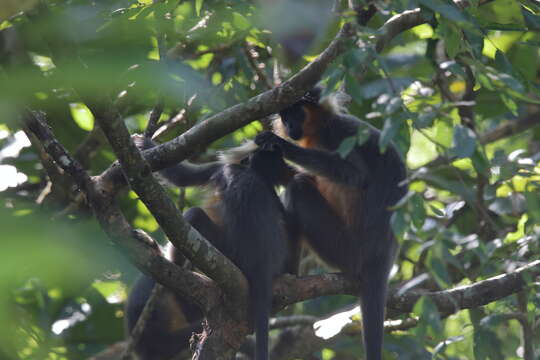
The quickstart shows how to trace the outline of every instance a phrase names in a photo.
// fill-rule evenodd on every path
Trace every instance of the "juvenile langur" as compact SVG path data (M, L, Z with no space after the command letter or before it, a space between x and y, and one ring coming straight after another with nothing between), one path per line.
M168 360L189 348L189 340L193 333L201 333L203 316L200 309L168 289L163 288L148 319L144 325L143 331L134 348L134 352L138 360ZM125 309L125 325L126 335L130 336L149 298L156 283L153 279L145 275L141 275L136 281L128 297ZM182 265L184 257L179 255L171 244L168 250L168 259L178 265Z
M256 337L256 360L268 360L268 320L271 308L273 278L286 271L288 256L288 232L283 205L274 190L274 186L282 182L289 169L283 159L279 148L271 146L259 148L252 142L223 156L220 162L198 165L183 162L176 166L159 173L176 186L208 185L210 196L202 208L191 208L184 215L185 219L219 250L239 267L248 280L252 314ZM154 145L147 139L142 147L148 148Z
M380 360L382 351L384 313L389 273L397 251L397 243L390 227L391 208L406 192L406 188L399 184L405 179L406 171L404 163L392 145L383 154L379 150L379 131L353 116L345 114L340 108L339 98L333 97L321 100L321 88L317 87L309 92L298 102L280 112L276 129L297 143L292 143L271 132L264 132L256 137L255 142L260 146L277 146L282 150L284 158L300 166L301 170L288 185L285 195L285 206L295 237L305 239L323 260L359 281L360 296L363 324L364 343L368 360ZM363 145L356 145L346 157L342 158L336 151L345 138L356 135L360 126L367 126L371 135Z

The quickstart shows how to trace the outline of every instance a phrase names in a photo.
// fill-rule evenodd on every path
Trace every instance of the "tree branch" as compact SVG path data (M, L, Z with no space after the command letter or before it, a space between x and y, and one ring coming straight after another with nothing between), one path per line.
M174 203L159 183L153 176L147 163L131 139L129 132L120 115L116 112L113 104L103 98L100 102L95 102L89 106L95 112L101 116L96 116L99 125L105 134L122 167L123 172L131 187L141 199L151 212L173 245L204 273L211 277L227 293L235 307L245 302L247 294L247 282L239 269L227 258L216 249L195 229L186 222Z
M346 50L345 43L354 33L352 24L346 23L339 32L336 37L330 44L318 57L289 79L278 86L254 97L243 103L238 104L210 117L204 121L196 125L178 137L157 147L145 151L145 157L154 171L169 167L183 160L189 156L205 148L214 141L253 121L277 112L281 109L297 101L309 90L314 87L329 64ZM114 183L122 180L117 166L112 166L101 175L101 179L106 183Z
M396 294L398 289L391 289L387 302L388 316L393 317L410 312L418 299L422 296L429 296L435 303L442 315L448 315L463 309L478 307L500 299L520 291L528 284L523 280L524 273L534 277L540 274L540 260L537 260L506 274L499 275L470 285L462 286L447 290L431 292L422 289L412 290L400 295ZM297 277L290 275L283 275L276 280L274 286L274 303L276 309L281 309L290 304L325 295L333 295L344 294L356 296L359 292L358 285L341 273L328 273L303 277Z
M435 292L424 292L420 290L414 290L398 296L394 291L390 296L387 303L388 309L387 313L389 317L394 317L400 314L409 313L418 299L422 296L428 296L434 301L438 308L440 313L444 316L454 313L460 310L473 308L485 305L516 293L524 289L527 285L523 277L526 274L533 276L540 274L540 260L537 260L506 274L495 276L482 281L448 290Z
M161 256L154 242L147 234L140 230L133 229L117 207L93 181L82 167L71 156L57 140L46 124L44 113L28 112L24 120L29 129L35 134L47 152L62 169L74 179L78 187L86 196L90 205L102 227L114 243L118 245L123 249L130 259L140 270L168 288L183 296L207 311L216 306L220 298L220 290L213 281L203 275L182 269Z
M482 306L510 295L520 292L528 285L524 279L525 274L535 276L540 274L540 260L530 263L509 273L493 277L473 284L443 291L433 292L422 290L414 290L398 296L395 288L387 300L387 317L395 317L411 312L414 305L422 296L429 296L436 304L442 316L448 316L458 311ZM323 275L295 278L291 276L280 277L274 288L276 297L281 300L281 294L292 293L296 298L282 299L286 302L291 301L296 302L319 295L340 294L356 295L358 291L354 283L341 274L323 274ZM330 346L338 334L325 339L316 334L313 325L316 321L308 317L304 317L290 322L296 326L285 329L280 335L271 353L271 359L288 359L296 357L303 357L324 347ZM392 331L410 328L416 326L418 320L414 318L403 320L391 320L385 322L385 331ZM356 335L361 334L361 328L356 320L349 323L344 322L339 334ZM283 324L287 325L287 319L275 321L276 325ZM347 312L352 311L349 306Z

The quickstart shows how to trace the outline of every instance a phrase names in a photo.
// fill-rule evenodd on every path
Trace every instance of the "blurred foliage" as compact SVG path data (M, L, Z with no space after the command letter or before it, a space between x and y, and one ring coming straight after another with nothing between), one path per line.
M49 168L42 166L38 149L29 147L19 120L25 107L45 111L56 136L93 174L100 174L115 158L94 125L94 114L85 101L106 93L112 97L132 132L144 131L153 106L163 103L158 139L168 140L211 115L260 93L277 80L290 76L327 45L342 22L353 18L343 2L339 17L329 14L328 1L221 1L45 0L0 2L0 172L2 244L0 271L0 359L83 359L122 338L122 302L136 272L110 244L85 209L69 210L73 186L68 179L56 184ZM351 48L331 65L322 78L329 91L343 89L351 95L350 111L382 130L381 151L394 142L410 167L410 193L397 205L392 224L402 242L392 282L439 290L486 279L538 258L540 229L540 127L529 127L526 131L488 143L480 142L484 135L505 124L539 112L540 6L531 0L468 1L469 7L463 11L444 0L391 0L377 2L378 12L358 34L365 46ZM420 299L413 311L421 319L416 327L386 335L384 356L388 359L519 359L524 351L521 324L508 315L523 311L530 327L538 325L540 298L538 285L531 278L526 309L519 308L515 295L477 309L442 317L428 297ZM398 35L382 54L375 54L371 36L390 16L419 6L426 23ZM119 197L128 220L165 241L154 219L132 192ZM212 160L217 150L237 144L263 128L255 122L217 141L194 160ZM344 295L301 303L288 311L322 315L354 300ZM343 336L317 355L322 359L347 359L358 351L359 339ZM202 198L201 190L188 188L184 206L197 206ZM319 264L308 256L302 264L306 272L321 272ZM366 137L362 131L341 146L343 152ZM532 347L540 349L540 339L537 334Z

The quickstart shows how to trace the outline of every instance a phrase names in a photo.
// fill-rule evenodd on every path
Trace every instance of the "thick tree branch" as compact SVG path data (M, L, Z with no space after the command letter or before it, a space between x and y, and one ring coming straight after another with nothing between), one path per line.
M522 132L530 128L535 126L540 125L540 111L536 111L514 121L509 121L488 132L481 136L479 140L481 144L486 144L494 142L503 138L511 136Z
M440 313L444 316L454 313L460 310L473 308L485 305L521 291L527 286L523 275L537 276L540 272L540 260L532 262L509 273L500 275L468 285L448 290L430 293L419 290L414 290L398 296L395 292L390 295L387 304L387 312L389 317L394 317L401 314L410 312L418 299L422 296L428 296L434 301L438 308Z
M354 33L352 24L346 23L330 44L319 56L291 78L274 88L252 98L245 102L231 107L215 115L196 125L178 137L157 147L145 151L145 157L154 171L171 166L206 147L212 142L255 120L277 112L284 107L294 103L309 90L315 86L323 72L332 61L346 50L345 43ZM119 167L113 166L106 171L101 177L106 182L113 182L121 179Z
M387 302L388 316L393 317L410 312L418 299L422 296L429 296L438 307L441 314L446 315L465 309L481 306L521 291L527 284L523 278L524 274L535 276L540 275L540 259L506 274L500 275L468 285L442 291L432 292L424 290L412 290L398 296L395 288L391 291ZM356 283L342 274L336 273L325 274L302 277L296 277L289 275L284 275L277 279L274 285L274 303L277 310L291 304L320 296L342 294L357 295L359 290Z
M408 10L394 16L387 21L378 31L380 34L376 40L375 45L376 52L381 52L390 42L395 37L401 33L414 27L422 24L426 21L423 17L419 8L411 10Z
M427 20L423 17L420 7L412 10L408 10L394 16L387 21L379 30L380 35L377 36L375 48L377 52L381 52L390 42L394 38L401 33L426 22ZM462 0L452 0L456 5L462 9L467 7L470 5L468 1ZM489 1L480 1L481 6Z
M524 279L524 275L536 276L540 274L540 259L509 273L497 276L469 285L443 291L433 292L418 290L411 291L399 296L393 291L387 302L387 314L390 318L411 312L414 305L422 296L429 296L436 304L442 316L447 316L463 309L475 308L522 291L527 285ZM356 285L340 274L325 274L303 278L281 277L274 289L281 301L299 301L311 297L316 293L328 295L337 290L336 294L348 294L353 295L357 293ZM288 359L296 357L303 357L324 347L329 347L338 335L324 339L317 335L313 327L316 321L308 317L304 317L293 323L295 326L285 329L280 335L271 353L271 359ZM418 323L417 319L411 318L404 321L385 321L385 331L393 331L413 327ZM353 335L358 336L361 332L361 327L357 320L349 323L344 323L338 334ZM292 294L296 299L284 299L279 296L282 292ZM286 320L276 320L276 325L281 323L288 324Z
M139 269L167 287L185 297L205 310L212 309L218 303L220 296L220 289L216 287L214 282L203 275L182 269L164 258L159 252L152 239L142 231L133 229L113 202L95 184L78 162L74 160L71 156L56 139L46 124L43 113L29 112L25 116L25 122L28 127L37 137L47 152L62 169L73 178L82 192L86 195L87 199L102 227L109 236L111 240L120 246Z
M147 163L131 139L129 132L120 115L116 112L113 104L106 100L103 100L99 103L90 104L90 108L101 116L97 117L99 125L105 134L122 167L123 172L131 187L137 194L152 213L163 230L175 247L203 272L215 280L218 284L231 298L231 302L237 306L243 303L247 293L247 283L242 273L233 263L216 249L196 230L187 223L174 203L163 188L153 176Z
M212 142L224 136L253 121L277 112L283 108L295 102L316 84L330 63L347 49L346 42L353 37L355 28L354 24L346 23L326 49L314 60L289 79L278 86L248 100L244 103L238 104L210 117L174 139L157 147L145 151L145 157L154 171L169 167L204 149ZM395 16L389 20L380 28L379 35L374 39L377 51L381 51L392 39L400 33L425 22L418 8ZM108 188L123 180L117 166L112 166L101 175L101 180L106 183Z

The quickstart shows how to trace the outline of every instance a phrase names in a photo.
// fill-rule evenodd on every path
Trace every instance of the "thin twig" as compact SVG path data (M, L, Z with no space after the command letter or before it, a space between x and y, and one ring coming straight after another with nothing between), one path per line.
M247 42L246 42L244 46L244 53L252 70L256 73L258 79L262 80L265 85L267 89L271 89L273 87L273 83L270 80L267 75L264 71L264 64L258 63L256 59L258 58L258 54L253 45Z

